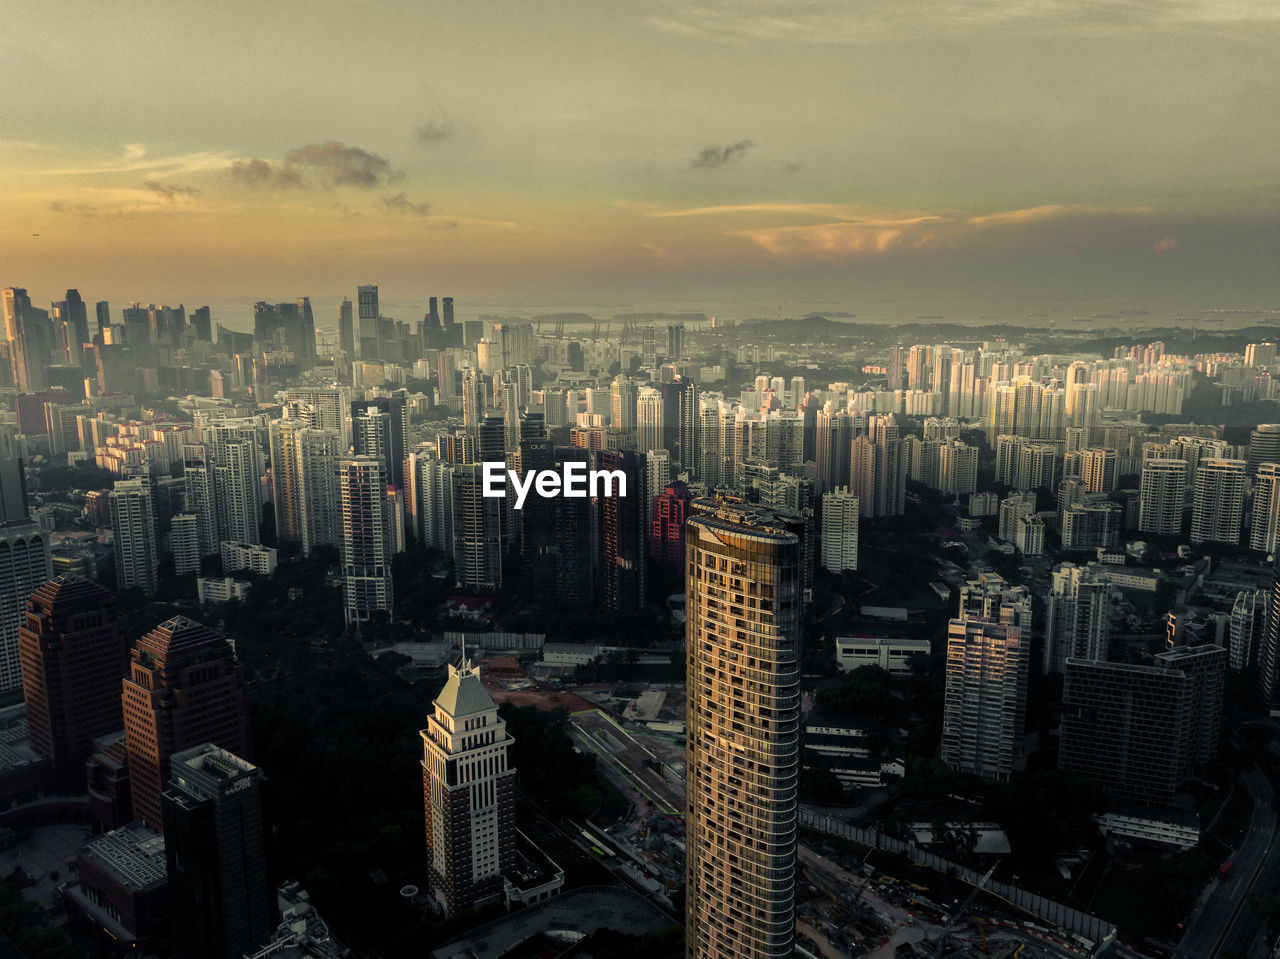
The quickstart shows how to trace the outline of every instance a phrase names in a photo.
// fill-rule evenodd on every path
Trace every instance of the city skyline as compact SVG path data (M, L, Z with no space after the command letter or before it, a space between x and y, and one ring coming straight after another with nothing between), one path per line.
M1108 298L1143 307L1277 306L1268 264L1277 244L1275 79L1265 67L1280 28L1275 9L1249 0L1101 6L973 0L918 6L723 0L695 7L632 2L606 16L574 0L546 8L509 7L480 18L461 4L425 9L325 3L304 21L241 4L156 19L143 9L102 14L55 5L31 12L15 59L0 176L10 214L0 228L12 283L51 297L70 283L97 299L238 303L248 290L312 293L324 323L332 300L359 282L378 282L408 303L445 278L458 296L511 304L740 303L744 315L773 315L772 303L864 313L878 297ZM276 82L260 68L282 48L293 52Z

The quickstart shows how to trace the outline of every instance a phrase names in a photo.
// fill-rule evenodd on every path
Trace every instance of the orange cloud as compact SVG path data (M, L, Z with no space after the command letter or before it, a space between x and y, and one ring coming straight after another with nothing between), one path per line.
M1178 237L1172 236L1167 236L1154 243L1150 251L1150 255L1157 256L1166 254L1175 251L1180 245L1180 241Z

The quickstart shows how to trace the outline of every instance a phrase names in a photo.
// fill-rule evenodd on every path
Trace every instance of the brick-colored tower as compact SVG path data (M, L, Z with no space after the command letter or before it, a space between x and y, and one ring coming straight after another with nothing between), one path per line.
M123 680L123 703L129 773L135 816L158 829L163 828L161 798L170 774L170 757L176 752L209 742L241 757L251 756L251 738L243 671L226 639L202 624L180 616L164 622L140 638L131 653L130 675Z

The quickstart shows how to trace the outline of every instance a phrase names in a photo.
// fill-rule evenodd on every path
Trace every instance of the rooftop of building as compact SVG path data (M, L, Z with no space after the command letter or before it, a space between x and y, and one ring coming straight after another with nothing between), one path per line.
M62 613L94 608L105 604L116 605L112 594L101 586L75 575L60 575L43 583L31 593L28 603L47 611Z
M25 704L20 703L0 711L0 776L47 761L31 747L25 708Z
M164 883L167 879L164 835L141 821L137 821L89 840L80 850L79 855L82 860L97 863L123 887L138 890L150 888Z
M455 717L483 712L495 708L495 703L481 681L478 666L473 666L469 660L464 659L460 666L450 665L448 679L435 701L436 705L450 715Z

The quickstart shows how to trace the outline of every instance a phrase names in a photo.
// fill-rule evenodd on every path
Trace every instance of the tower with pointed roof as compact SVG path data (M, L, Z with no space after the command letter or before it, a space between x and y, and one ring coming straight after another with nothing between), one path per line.
M508 753L512 740L494 702L480 680L479 669L463 656L460 666L450 666L447 681L434 702L434 711L421 735L424 744L422 765L428 872L432 893L448 915L498 901L503 895L503 871L513 865L515 836L514 819L515 769L509 765Z
M208 742L239 756L249 758L252 752L248 710L242 666L237 663L232 647L224 637L200 623L178 615L141 636L131 652L130 673L123 681L123 704L127 758L135 817L159 829L163 829L161 798L170 773L170 760L174 753Z

